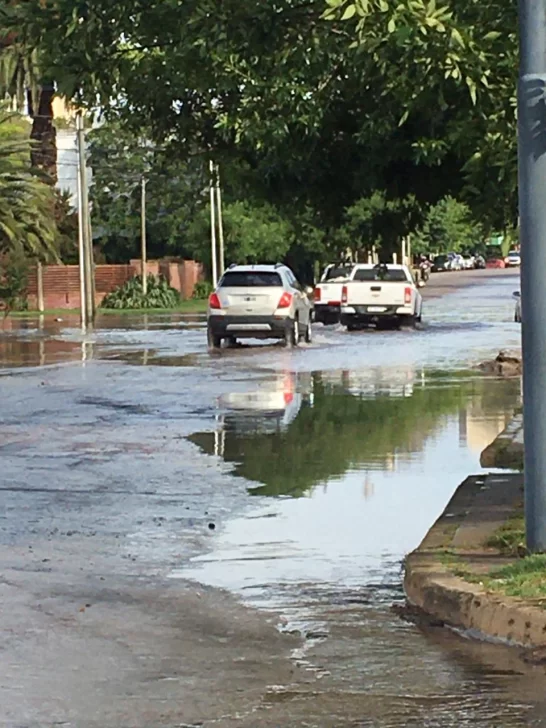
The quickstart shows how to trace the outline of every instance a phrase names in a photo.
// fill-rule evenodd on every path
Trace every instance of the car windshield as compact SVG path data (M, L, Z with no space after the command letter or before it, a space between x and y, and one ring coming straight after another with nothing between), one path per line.
M443 255L439 255L441 256L437 256L434 260L434 262L438 263L442 263L446 262L447 258L447 256Z
M240 287L282 287L282 280L279 274L274 272L260 271L234 271L225 273L220 283L220 287L227 287L231 288Z
M353 266L335 266L326 271L324 280L327 281L332 280L338 278L345 278L349 276Z
M362 282L369 281L403 282L407 282L407 277L403 269L383 269L373 268L371 269L358 269L355 273L354 280Z

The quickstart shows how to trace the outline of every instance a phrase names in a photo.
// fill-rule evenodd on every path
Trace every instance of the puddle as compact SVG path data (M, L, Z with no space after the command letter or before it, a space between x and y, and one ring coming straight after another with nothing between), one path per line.
M196 433L190 439L208 454L215 455L234 465L234 473L253 482L249 492L257 495L301 497L308 494L316 486L330 487L335 480L364 479L366 494L372 489L371 481L401 473L423 477L428 470L428 459L434 451L436 460L444 453L454 470L466 474L477 465L477 456L505 426L519 401L520 389L519 380L497 381L462 373L459 379L452 375L443 381L437 375L401 373L396 374L382 371L371 373L342 372L336 375L315 374L304 381L296 376L282 378L255 392L221 398L217 432ZM459 444L458 451L453 448L453 441Z
M371 716L365 726L519 726L521 713L492 681L507 654L501 650L465 648L455 635L423 634L418 627L401 621L391 610L392 603L403 603L401 560L415 547L444 508L458 484L471 473L480 472L479 454L506 425L520 402L520 381L487 379L469 372L405 371L329 372L301 380L297 374L271 381L268 387L220 400L217 431L190 437L203 451L232 466L234 474L246 479L257 504L244 516L228 522L216 538L214 549L172 574L173 578L184 578L235 592L248 604L279 616L281 629L305 636L303 648L294 653L294 660L328 682L328 691L316 693L317 709L284 689L270 699L291 701L291 715L318 719L334 692L349 712Z

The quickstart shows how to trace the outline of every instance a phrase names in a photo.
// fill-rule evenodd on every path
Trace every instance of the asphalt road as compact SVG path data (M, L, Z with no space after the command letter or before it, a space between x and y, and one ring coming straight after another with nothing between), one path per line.
M541 671L526 671L512 650L470 642L443 630L428 630L401 620L391 607L403 603L400 570L402 555L417 545L464 476L479 471L479 451L501 430L519 403L519 382L486 379L472 368L477 362L520 341L509 294L517 287L515 272L482 271L434 276L426 291L425 326L418 331L345 333L338 327L315 327L315 344L289 353L276 345L246 346L211 357L207 352L202 317L167 316L106 318L93 334L82 336L71 319L22 322L0 334L0 602L0 725L16 727L139 728L186 726L501 726L545 725L542 701L546 685Z

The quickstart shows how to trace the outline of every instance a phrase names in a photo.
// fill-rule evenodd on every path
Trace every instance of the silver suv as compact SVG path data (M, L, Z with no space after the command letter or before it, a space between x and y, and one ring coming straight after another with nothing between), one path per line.
M311 341L311 315L312 305L305 290L288 267L281 264L274 265L233 265L225 272L214 293L210 295L207 318L207 331L209 348L214 349L220 348L223 339L234 345L238 338L282 339L287 347L297 345L300 340Z

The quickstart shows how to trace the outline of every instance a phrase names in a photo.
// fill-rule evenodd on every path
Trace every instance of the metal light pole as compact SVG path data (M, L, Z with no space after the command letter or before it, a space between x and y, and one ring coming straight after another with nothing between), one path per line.
M518 95L519 181L519 202L522 263L521 277L523 355L523 384L525 451L525 509L527 544L531 552L546 552L546 287L544 276L546 269L546 6L545 0L519 0L520 52L520 73Z
M85 132L82 114L80 112L77 116L78 175L78 191L80 251L80 283L82 326L86 328L93 323L95 310L94 299L94 278L91 231L89 209L89 197L87 177L87 165L85 143Z
M219 244L219 273L220 277L224 275L225 268L224 233L223 226L222 197L220 179L220 173L219 166L217 163L216 168L216 194L217 208L218 222Z
M147 246L146 223L146 189L147 181L144 175L141 181L141 260L142 282L142 287L143 295L147 296Z
M211 246L212 268L212 282L214 287L216 288L218 281L217 247L216 242L216 231L215 198L215 165L211 159L209 164L210 174L210 206L211 228Z

